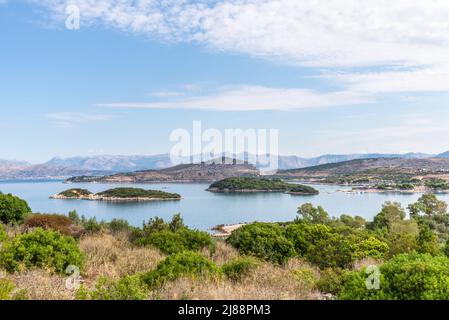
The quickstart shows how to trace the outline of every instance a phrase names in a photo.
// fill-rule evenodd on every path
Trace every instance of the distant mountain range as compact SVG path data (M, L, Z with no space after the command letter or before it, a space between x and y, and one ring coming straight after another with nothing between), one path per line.
M47 162L42 164L32 164L25 161L7 160L0 160L0 180L28 179L63 179L74 176L87 175L108 175L123 172L129 172L145 170L154 170L168 168L175 165L171 160L169 154L147 156L143 155L125 156L114 156L106 155L86 157L54 158ZM393 158L414 159L437 158L449 158L449 151L436 155L418 153L396 154L358 154L336 155L332 154L309 158L294 156L279 156L278 161L279 169L284 170L311 167L326 164L336 163L353 160L362 159ZM245 158L245 154L241 154L236 157L241 161ZM182 163L188 163L190 159L184 159ZM255 167L259 167L258 162Z

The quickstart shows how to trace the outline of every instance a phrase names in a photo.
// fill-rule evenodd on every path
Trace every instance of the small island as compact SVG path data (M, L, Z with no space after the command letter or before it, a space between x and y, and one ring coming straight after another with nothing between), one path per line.
M174 193L169 193L157 190L148 190L137 188L115 188L100 192L95 194L85 189L70 189L49 197L53 199L76 199L80 200L103 201L117 202L146 201L181 200L181 195Z
M298 184L287 183L277 178L272 179L255 177L235 177L221 180L210 185L207 191L219 193L235 193L258 192L281 192L293 195L315 195L320 192L312 187Z

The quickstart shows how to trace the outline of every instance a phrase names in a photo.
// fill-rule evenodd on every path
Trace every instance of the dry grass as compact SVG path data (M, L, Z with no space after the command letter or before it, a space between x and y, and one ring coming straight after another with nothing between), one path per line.
M55 274L45 270L40 269L38 270L29 270L21 273L8 276L9 279L14 283L16 287L15 291L25 290L26 298L33 300L69 300L74 299L74 291L67 289L65 285L66 278L63 276Z
M167 284L156 295L161 299L168 299L245 300L259 299L276 300L298 300L321 299L325 297L314 289L314 284L319 275L319 271L304 261L297 259L292 259L284 266L277 266L263 261L257 268L247 275L239 282L232 281L223 277L215 279L202 279L183 278ZM86 286L91 287L102 276L112 279L147 271L152 269L165 258L158 250L148 247L133 247L124 236L104 234L85 236L80 239L80 247L86 256L86 263L82 275ZM65 288L66 277L43 270L31 270L5 276L16 284L16 291L25 290L28 298L35 300L57 300L74 299L74 292ZM215 252L203 252L219 266L238 257L238 252L233 248L222 241L218 241Z
M253 272L238 283L230 281L226 279L201 281L201 282L186 278L180 279L166 285L160 294L160 298L169 300L174 299L213 300L284 300L300 300L323 299L323 295L314 290L309 282L298 280L293 271L306 268L314 274L318 272L305 263L298 260L294 260L285 267L280 267L267 263L263 263Z
M231 246L226 244L224 241L220 240L219 239L216 243L216 247L215 251L211 254L207 253L205 255L210 258L219 266L223 265L223 264L232 260L239 257L239 255L238 251Z
M85 268L82 273L87 285L102 276L114 279L117 279L123 276L137 273L147 271L154 268L164 257L158 250L150 247L134 247L126 240L124 236L117 235L113 236L109 234L104 234L95 236L85 236L80 241L80 248L85 254L87 259Z

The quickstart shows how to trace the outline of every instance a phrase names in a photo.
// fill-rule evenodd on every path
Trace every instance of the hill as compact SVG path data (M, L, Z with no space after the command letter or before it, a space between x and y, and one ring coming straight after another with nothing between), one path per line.
M320 180L321 179L350 179L386 180L384 179L400 180L418 178L426 176L440 176L442 177L449 176L449 158L427 158L423 159L411 158L406 159L402 158L377 158L375 159L360 159L331 164L320 165L306 168L287 170L282 170L277 173L277 176L287 178Z

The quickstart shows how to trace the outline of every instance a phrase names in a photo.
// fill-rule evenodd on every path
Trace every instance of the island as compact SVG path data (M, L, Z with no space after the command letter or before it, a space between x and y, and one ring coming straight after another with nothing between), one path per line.
M315 195L320 192L312 187L298 184L287 183L277 178L242 177L233 177L221 180L211 184L207 190L207 191L219 193L235 193L258 192L281 192L293 195Z
M181 195L174 193L169 193L157 190L147 190L139 188L117 188L111 189L101 192L95 194L85 189L76 189L70 189L49 197L52 199L73 199L84 200L99 201L122 202L158 201L171 200L181 200Z

